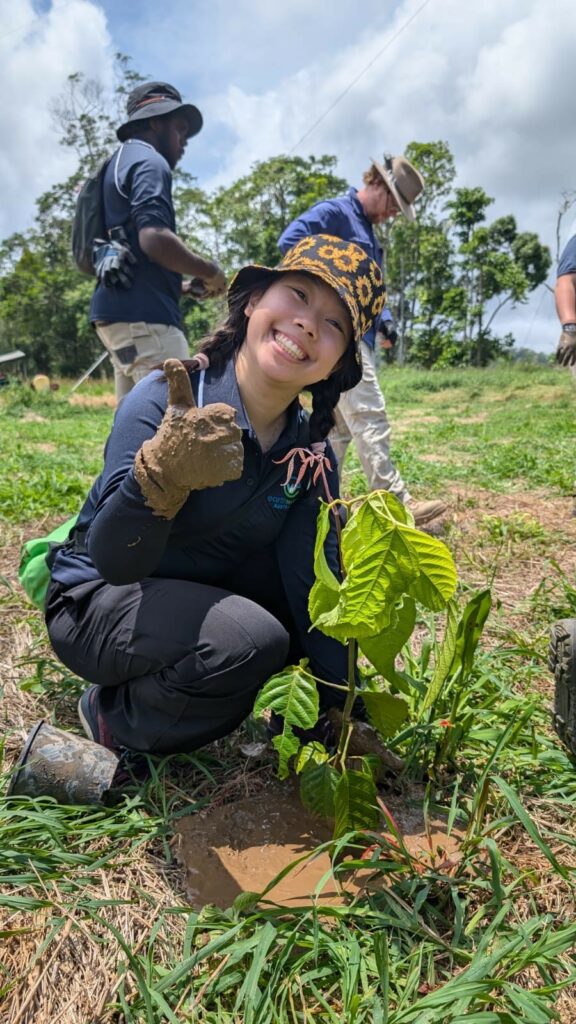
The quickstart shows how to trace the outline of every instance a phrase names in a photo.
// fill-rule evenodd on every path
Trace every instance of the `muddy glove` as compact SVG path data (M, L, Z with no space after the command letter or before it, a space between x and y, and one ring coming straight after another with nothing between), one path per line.
M562 332L559 341L556 353L556 361L563 366L571 366L576 365L576 322L569 322L562 325Z
M92 260L96 276L100 284L106 287L115 287L130 288L133 282L133 274L132 267L137 261L129 246L119 241L113 240L95 239L93 245Z
M196 407L188 373L182 363L176 359L169 359L164 364L164 371L168 380L169 397L166 412L155 436L143 443L135 458L135 475L147 505L159 516L168 519L174 518L188 497L190 491L219 486L227 481L238 479L241 475L243 466L242 432L235 422L235 409L223 403L211 404L200 409Z

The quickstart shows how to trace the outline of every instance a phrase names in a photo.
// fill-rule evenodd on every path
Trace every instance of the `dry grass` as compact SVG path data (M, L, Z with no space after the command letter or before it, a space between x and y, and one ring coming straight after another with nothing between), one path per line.
M43 883L47 908L29 912L4 913L0 929L7 933L0 955L3 986L7 987L0 1015L0 1024L118 1024L123 1018L108 1007L122 985L129 994L136 984L126 955L112 937L111 928L115 928L130 951L144 951L155 923L170 906L183 905L181 872L167 863L156 843L120 845L109 864L85 881L73 899L54 882ZM513 634L527 634L543 647L550 621L534 621L533 597L544 578L551 576L551 560L558 560L569 578L576 580L576 520L571 517L571 500L534 492L500 495L469 486L452 488L449 538L462 576L470 586L481 587L491 582L500 607L487 632L486 642L492 645ZM6 529L1 541L1 572L13 589L4 601L0 623L0 670L4 695L2 708L7 765L14 763L27 732L39 718L54 714L47 698L19 689L28 671L23 660L28 656L52 658L39 617L31 616L17 587L16 576L23 531ZM502 839L502 850L517 867L532 871L533 883L530 895L540 911L568 921L576 911L565 882L549 873L549 864L524 833L513 831ZM271 776L269 767L237 758L222 779L213 802L219 805L248 795L257 796ZM211 783L176 765L165 781L169 797L184 807L215 791ZM154 956L169 963L178 958L186 918L175 914L156 942ZM541 827L572 835L571 823L563 820L549 804L533 802L529 809ZM559 996L557 1007L561 1024L576 1022L576 990L566 990ZM74 700L63 697L58 702L58 723L72 725L75 721ZM567 866L576 867L574 850L559 841L554 851ZM517 902L518 920L526 919L534 909L527 898ZM87 918L86 907L105 899L112 903L98 908L99 921ZM536 686L551 694L552 682L544 667ZM487 526L486 516L502 525L498 538ZM525 517L528 536L512 528ZM528 971L524 980L527 987L539 980ZM26 537L38 533L38 524L26 528ZM11 890L27 896L26 887Z

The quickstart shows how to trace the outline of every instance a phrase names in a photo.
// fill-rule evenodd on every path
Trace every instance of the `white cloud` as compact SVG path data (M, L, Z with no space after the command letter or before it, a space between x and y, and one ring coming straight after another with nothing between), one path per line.
M105 82L109 81L111 70L110 41L103 12L85 0L61 0L44 13L39 13L28 0L0 0L0 94L3 98L0 108L0 134L3 140L3 150L0 162L0 186L3 194L0 212L0 238L11 232L24 229L31 221L35 198L74 169L75 161L71 154L58 145L49 111L50 102L62 92L68 75L80 70Z

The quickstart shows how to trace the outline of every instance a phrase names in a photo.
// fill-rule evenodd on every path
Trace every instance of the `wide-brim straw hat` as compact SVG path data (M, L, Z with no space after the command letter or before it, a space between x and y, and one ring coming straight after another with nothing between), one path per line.
M372 158L372 163L379 173L392 194L404 216L412 223L416 218L416 213L413 204L424 189L424 179L418 170L403 156L393 157L385 154L383 164Z

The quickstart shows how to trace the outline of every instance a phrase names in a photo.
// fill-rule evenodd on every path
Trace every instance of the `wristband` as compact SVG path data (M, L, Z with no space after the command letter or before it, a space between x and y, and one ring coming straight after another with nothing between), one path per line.
M568 322L562 325L562 331L571 334L576 334L576 322Z

